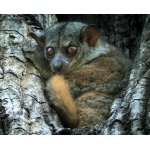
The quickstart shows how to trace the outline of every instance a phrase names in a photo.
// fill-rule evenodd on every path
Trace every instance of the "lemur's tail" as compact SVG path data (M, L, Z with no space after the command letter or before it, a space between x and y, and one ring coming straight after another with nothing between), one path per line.
M56 111L60 117L65 127L68 127L73 128L77 126L78 125L78 121L77 116L76 107L70 92L68 85L63 76L59 75L55 75L55 76L48 80L46 89L49 94L49 99L51 103L52 103L55 108Z

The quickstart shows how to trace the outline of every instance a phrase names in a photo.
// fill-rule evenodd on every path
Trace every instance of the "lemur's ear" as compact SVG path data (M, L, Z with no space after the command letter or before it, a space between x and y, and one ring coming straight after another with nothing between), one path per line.
M45 36L43 35L38 36L38 35L32 32L29 33L29 34L36 42L41 48L44 48L45 42Z
M99 30L97 26L95 25L90 25L86 27L82 30L82 35L83 41L87 42L90 47L93 47L97 42L99 38Z

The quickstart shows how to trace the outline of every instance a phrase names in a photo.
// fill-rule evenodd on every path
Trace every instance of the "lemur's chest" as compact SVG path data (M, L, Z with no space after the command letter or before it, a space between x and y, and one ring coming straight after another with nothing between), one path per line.
M76 97L85 92L93 90L96 91L105 91L105 85L112 81L113 80L115 80L115 78L110 78L111 74L114 74L115 70L111 67L111 62L107 63L109 62L105 59L107 58L99 57L87 64L82 66L81 68L74 70L65 76L65 78L68 82L71 90L71 93Z

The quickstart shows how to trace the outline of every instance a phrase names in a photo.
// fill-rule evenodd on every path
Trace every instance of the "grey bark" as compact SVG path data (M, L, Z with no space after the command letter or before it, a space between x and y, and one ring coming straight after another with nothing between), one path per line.
M129 15L99 15L94 17L94 19L89 19L93 24L93 20L97 19L95 23L98 23L102 33L108 37L107 40L123 50L127 55L134 59L134 61L130 76L128 85L116 99L115 99L110 111L110 116L107 121L90 128L72 129L64 129L59 119L54 110L48 105L44 91L45 87L45 83L43 78L40 75L37 68L25 57L24 52L32 53L36 48L36 43L28 36L28 32L32 30L38 32L39 34L47 27L57 22L57 19L55 15L0 15L0 134L150 134L150 94L149 90L150 82L150 27L150 15L146 16L146 22L144 15L141 17ZM84 18L76 18L80 21ZM57 16L59 21L61 21L59 16ZM138 24L138 23L140 23L140 29ZM137 57L134 57L135 53Z
M32 28L36 28L40 29L42 26L39 27L35 22L40 22L45 26L55 23L55 16L53 15L36 16L32 15L28 16L20 15L1 15L0 18L0 134L14 134L12 135L21 134L52 134L52 131L56 130L56 129L61 127L57 121L58 119L56 115L52 115L53 113L49 106L47 102L44 94L44 90L45 84L37 70L32 64L27 61L23 54L23 49L26 49L27 45L32 47L35 43L28 35L28 31Z

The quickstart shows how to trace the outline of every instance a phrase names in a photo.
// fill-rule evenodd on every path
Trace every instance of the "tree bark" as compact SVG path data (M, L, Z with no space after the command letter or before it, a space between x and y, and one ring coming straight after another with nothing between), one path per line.
M23 54L23 49L26 50L27 45L34 46L35 42L28 37L28 32L31 28L40 29L52 24L55 23L55 19L52 19L56 16L50 15L41 16L35 15L1 15L0 18L0 79L0 134L14 134L12 135L21 134L52 134L53 130L58 130L61 126L56 115L52 111L47 102L44 94L44 90L45 84L37 70L33 65L33 64L27 61Z
M102 35L106 35L107 40L123 50L130 58L134 60L132 69L129 78L128 86L123 90L121 94L116 97L110 111L110 115L107 121L90 128L70 129L64 129L55 111L49 106L44 92L45 86L44 80L40 75L37 68L35 68L32 62L25 57L24 52L31 54L36 48L36 42L28 36L28 31L35 31L40 34L44 29L56 23L58 17L58 21L77 21L88 20L81 17L69 16L69 19L59 15L55 16L56 15L0 15L0 134L14 134L12 135L23 134L136 134L150 134L150 94L149 90L150 82L150 21L150 15L104 15L86 16L85 18L91 17L88 23L97 23L101 30Z

